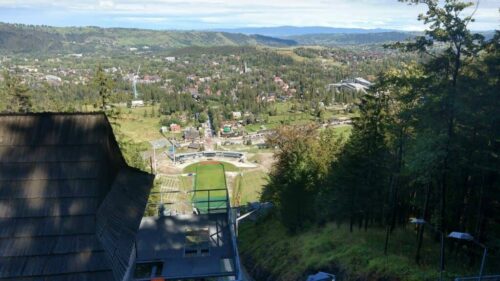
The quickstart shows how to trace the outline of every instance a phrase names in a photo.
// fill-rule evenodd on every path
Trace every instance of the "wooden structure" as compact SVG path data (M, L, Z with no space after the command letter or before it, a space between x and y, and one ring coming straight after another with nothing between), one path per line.
M0 280L37 281L94 281L125 280L131 267L131 257L135 256L135 239L153 182L154 176L130 167L126 163L120 151L106 116L101 113L79 114L42 113L36 114L0 115Z

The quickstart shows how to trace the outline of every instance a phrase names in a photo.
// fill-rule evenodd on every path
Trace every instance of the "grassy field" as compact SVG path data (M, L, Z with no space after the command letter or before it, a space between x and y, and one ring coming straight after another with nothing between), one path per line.
M204 162L197 164L196 173L196 183L195 185L196 189L218 189L226 187L224 171L222 164L208 164Z
M268 181L268 175L264 172L259 170L257 171L251 171L242 173L242 175L238 176L235 185L235 197L240 205L244 205L251 202L259 201L261 191L264 186Z
M226 172L232 172L239 171L239 168L232 164L227 162L223 162L217 161L219 163L223 165ZM183 170L184 173L196 173L196 170L199 165L200 164L204 163L202 162L198 163L196 163L186 166Z
M162 138L164 137L160 132L161 127L158 115L159 106L155 106L154 111L156 113L155 117L150 115L153 108L152 106L144 106L146 107L132 108L121 108L121 114L118 123L120 126L120 131L124 133L128 137L134 141L143 143ZM174 136L181 137L180 133L176 134L167 133L167 137Z
M347 224L339 226L331 224L321 227L316 227L296 235L289 234L283 226L274 218L270 218L262 222L246 222L240 225L239 232L239 247L243 262L248 270L255 273L254 268L261 272L265 272L266 278L281 281L304 280L307 275L321 270L339 274L339 279L344 281L357 280L388 280L423 281L438 280L439 256L439 243L432 239L429 232L425 233L422 251L422 260L420 265L415 264L414 259L416 244L416 230L412 227L405 229L396 229L393 233L389 242L388 255L384 255L385 228L369 228L367 232L356 229L350 234ZM475 264L470 265L470 260L465 253L448 253L446 257L445 280L451 280L458 276L469 276L477 273L479 266L477 260ZM490 259L488 265L490 274L494 269L495 261ZM263 276L253 276L258 279Z
M341 125L343 126L334 127L334 130L337 135L344 135L344 137L348 137L351 133L352 129L352 126L350 125Z
M262 125L267 129L274 129L284 124L295 125L302 125L314 122L317 122L317 117L314 116L307 112L296 111L292 110L292 102L285 102L283 103L277 103L273 105L276 109L276 115L266 117L267 121L266 123L253 124L245 126L245 130L248 132L255 132L260 130ZM356 116L356 114L350 113L344 113L336 107L332 107L331 109L326 109L325 119L333 118L352 117Z
M209 209L220 208L224 208L227 204L224 202L207 202L214 200L226 200L227 193L226 190L226 181L223 164L214 162L204 162L196 164L195 190L199 192L194 193L192 200L196 207L203 213L207 212ZM217 191L200 191L202 190L215 190ZM216 190L217 189L225 189L223 190Z

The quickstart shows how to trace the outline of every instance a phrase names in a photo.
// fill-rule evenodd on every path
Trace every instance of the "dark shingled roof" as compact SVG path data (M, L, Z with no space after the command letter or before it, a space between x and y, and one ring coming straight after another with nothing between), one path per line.
M101 113L81 114L40 113L36 114L0 115L0 280L41 281L98 281L121 280L127 271L136 235L147 201L154 176L130 167L124 161L113 134L112 129L105 115Z

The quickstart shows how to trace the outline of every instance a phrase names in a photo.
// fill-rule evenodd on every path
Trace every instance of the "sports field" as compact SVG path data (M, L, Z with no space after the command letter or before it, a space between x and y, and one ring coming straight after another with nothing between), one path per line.
M226 181L224 167L221 163L214 161L208 161L196 164L195 192L192 199L194 206L202 213L208 212L208 210L213 211L214 209L225 208L227 203ZM224 190L217 190L222 189Z
M233 164L227 162L217 161L203 161L205 162L196 163L186 166L183 170L184 173L196 173L196 170L199 165L205 163L205 164L214 163L219 163L223 165L226 172L234 172L239 171L239 168L237 167Z

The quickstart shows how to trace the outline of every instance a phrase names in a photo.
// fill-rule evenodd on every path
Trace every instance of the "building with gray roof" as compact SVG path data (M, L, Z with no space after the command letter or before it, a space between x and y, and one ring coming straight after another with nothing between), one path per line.
M41 113L28 114L0 115L0 280L37 281L96 281L123 280L130 274L132 259L135 255L135 241L153 181L154 176L128 166L120 151L107 118L103 113L75 114Z

